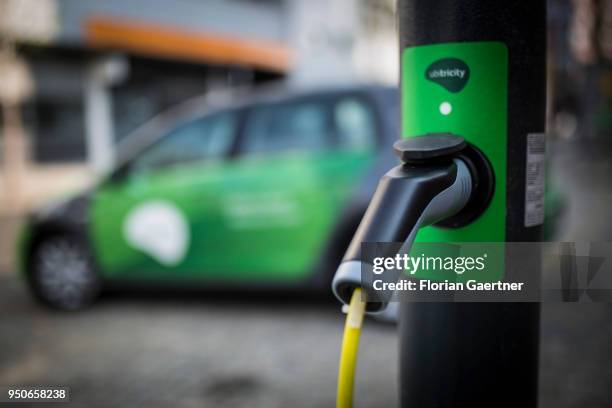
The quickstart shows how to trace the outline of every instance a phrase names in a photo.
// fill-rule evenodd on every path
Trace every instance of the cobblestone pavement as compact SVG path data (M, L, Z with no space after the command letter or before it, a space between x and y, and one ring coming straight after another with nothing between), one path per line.
M195 295L151 296L127 294L108 296L88 311L70 314L49 312L33 303L19 279L9 276L0 279L0 385L27 384L64 384L72 387L73 407L264 407L333 407L337 361L343 320L335 303L320 299L272 298L263 294L253 298L236 301L229 296ZM549 304L542 307L542 325L540 384L540 406L553 408L609 407L612 400L612 306L607 304ZM555 153L554 171L570 201L561 233L562 240L611 240L612 168L609 159L598 149L586 153L588 160L575 161L573 147ZM396 407L397 351L395 329L391 325L368 321L362 341L357 379L358 407Z

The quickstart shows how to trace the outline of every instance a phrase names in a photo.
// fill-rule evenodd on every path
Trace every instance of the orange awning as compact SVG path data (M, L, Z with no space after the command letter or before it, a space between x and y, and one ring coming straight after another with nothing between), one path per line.
M125 51L143 55L210 63L247 66L277 72L286 72L290 67L290 53L287 47L281 44L268 41L236 38L228 36L183 30L176 28L110 17L99 16L89 18L85 25L85 33L86 43L92 47Z

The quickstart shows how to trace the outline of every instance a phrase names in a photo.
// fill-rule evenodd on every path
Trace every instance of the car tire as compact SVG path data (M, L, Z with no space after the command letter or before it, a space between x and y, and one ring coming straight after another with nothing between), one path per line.
M39 301L52 308L61 310L72 311L83 309L90 305L99 295L101 288L101 281L95 269L91 254L88 247L82 240L75 236L67 234L47 236L38 241L31 253L28 277L34 294Z

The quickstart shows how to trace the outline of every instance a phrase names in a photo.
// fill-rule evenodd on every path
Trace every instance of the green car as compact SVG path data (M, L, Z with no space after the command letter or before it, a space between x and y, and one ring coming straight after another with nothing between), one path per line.
M361 218L379 178L396 161L390 145L397 139L398 98L397 89L373 86L356 86L343 88L303 91L287 90L227 98L221 103L211 103L212 98L195 100L153 119L120 144L117 168L91 189L67 200L43 208L30 216L19 247L22 267L34 294L47 305L64 309L78 309L91 303L107 284L148 283L199 285L207 288L268 287L279 288L316 287L328 289L332 275Z

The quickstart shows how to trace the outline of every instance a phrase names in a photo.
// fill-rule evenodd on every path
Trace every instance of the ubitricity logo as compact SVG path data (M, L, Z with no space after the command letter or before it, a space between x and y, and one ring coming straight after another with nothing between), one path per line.
M455 93L460 92L466 85L470 77L470 70L468 65L463 61L457 58L444 58L436 61L429 65L425 73L426 79L438 84L446 89L450 92Z

